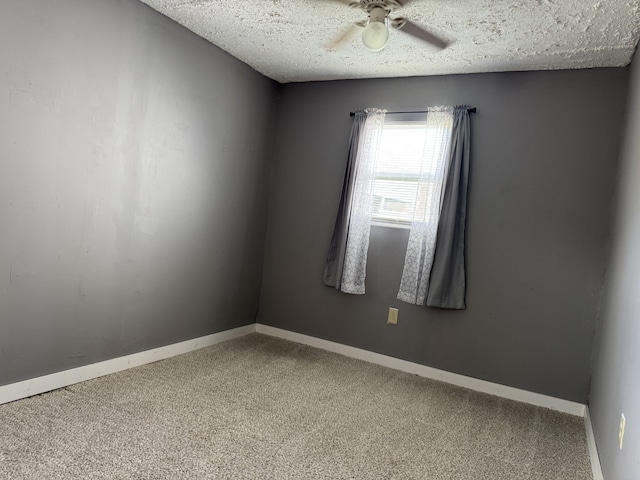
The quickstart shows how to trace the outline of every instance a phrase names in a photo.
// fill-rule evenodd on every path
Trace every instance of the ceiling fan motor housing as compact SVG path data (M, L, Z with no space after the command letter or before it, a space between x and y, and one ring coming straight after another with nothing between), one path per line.
M360 8L361 8L371 15L374 10L380 8L385 12L385 16L387 15L397 8L401 7L402 5L399 1L393 0L360 0L359 4Z
M360 0L359 7L367 12L369 16L368 23L378 22L384 24L386 23L386 20L391 12L396 9L402 7L402 3L396 0Z

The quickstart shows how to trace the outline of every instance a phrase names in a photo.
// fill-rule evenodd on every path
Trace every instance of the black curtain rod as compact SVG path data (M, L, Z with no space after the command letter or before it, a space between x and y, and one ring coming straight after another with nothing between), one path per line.
M389 114L404 114L423 113L428 113L428 111L398 111L396 112L386 112ZM471 107L473 108L469 108L466 110L470 113L476 113L477 110L476 107ZM355 112L350 112L351 117L355 116Z

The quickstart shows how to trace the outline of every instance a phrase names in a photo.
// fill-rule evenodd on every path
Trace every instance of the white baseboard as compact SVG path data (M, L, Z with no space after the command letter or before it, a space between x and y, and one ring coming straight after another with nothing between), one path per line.
M77 383L168 358L213 345L255 332L256 323L201 337L129 355L39 377L3 386L0 386L0 405L6 403L60 388Z
M585 422L586 436L593 475L593 480L604 480L604 479L594 434L594 433L588 406L585 410Z
M129 355L19 382L0 387L0 405L6 403L131 368L151 363L213 345L255 332L285 339L409 373L509 399L547 408L570 414L584 417L587 441L594 480L604 480L603 476L588 408L582 404L502 385L457 374L345 345L257 323Z
M585 413L585 405L579 403L502 385L449 372L365 350L265 325L257 323L255 332L289 340L383 366L428 378L471 389L477 391L570 414L583 417Z
M353 347L261 324L252 324L222 332L113 359L39 377L3 386L0 386L0 404L10 402L109 374L161 360L226 341L255 332L289 340L409 373L509 399L547 408L579 416L585 416L585 405L465 376Z

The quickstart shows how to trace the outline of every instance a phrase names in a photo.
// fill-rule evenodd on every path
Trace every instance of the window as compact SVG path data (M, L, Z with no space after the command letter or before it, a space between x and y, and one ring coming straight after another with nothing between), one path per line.
M446 148L452 125L448 125L444 132L442 128L428 128L425 117L417 118L406 115L390 119L391 115L387 115L379 143L373 191L373 204L372 219L375 225L410 227L418 198L424 196L427 202L440 201L433 193L440 190L437 183L441 181L442 170L438 168L438 162L442 155L442 149Z
M410 304L459 309L465 308L464 234L466 218L467 187L469 167L470 109L467 105L452 107L430 107L427 112L408 114L396 112L389 114L379 108L369 108L355 112L343 189L323 276L324 284L351 294L364 294L369 241L372 222L380 225L410 227L402 276L397 298Z

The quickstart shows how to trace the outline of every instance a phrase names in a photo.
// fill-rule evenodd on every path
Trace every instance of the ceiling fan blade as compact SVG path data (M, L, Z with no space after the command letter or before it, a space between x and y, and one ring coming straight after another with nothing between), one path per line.
M401 17L391 21L393 27L401 31L442 49L446 48L449 44L449 42L425 30L421 27L410 21Z
M337 50L344 46L347 43L364 27L363 22L360 22L353 24L340 34L324 46L328 50Z
M356 7L360 5L360 2L355 0L327 0L335 3L339 3L349 7Z

